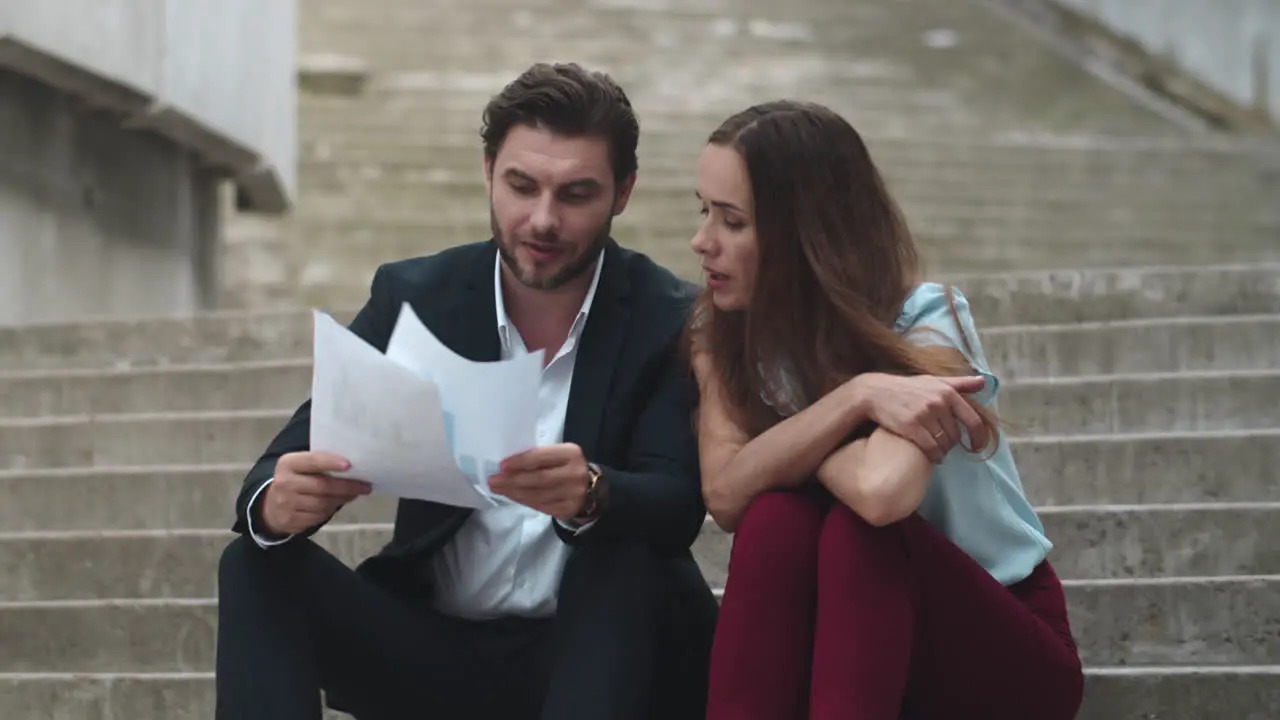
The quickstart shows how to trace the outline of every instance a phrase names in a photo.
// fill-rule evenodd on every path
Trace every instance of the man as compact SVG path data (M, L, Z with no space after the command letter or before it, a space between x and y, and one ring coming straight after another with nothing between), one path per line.
M636 179L638 124L625 93L605 75L569 65L536 65L506 87L485 109L484 169L491 210L492 240L385 265L373 277L370 298L349 328L384 351L401 303L407 300L429 328L454 351L476 361L496 360L529 349L546 351L540 386L539 447L506 460L490 486L501 502L492 509L476 511L412 500L400 500L392 542L353 572L307 538L343 505L368 492L367 485L326 476L345 467L344 459L308 451L309 402L302 405L248 474L236 505L236 538L224 552L219 571L217 718L319 718L322 688L330 704L363 720L394 718L701 718L704 713L706 666L717 605L689 550L705 518L691 417L693 386L678 348L693 289L642 255L622 249L609 237L612 218L624 211Z

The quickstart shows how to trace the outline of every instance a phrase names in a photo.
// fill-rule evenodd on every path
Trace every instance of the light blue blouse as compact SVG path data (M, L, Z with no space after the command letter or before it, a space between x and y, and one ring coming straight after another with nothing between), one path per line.
M918 513L987 570L998 581L1007 586L1026 578L1053 547L1026 496L1011 451L1009 439L1001 433L998 449L987 460L960 447L953 448L933 472L929 488ZM968 352L946 301L946 288L939 283L922 283L906 301L895 327L912 341L924 345L949 345L962 352L976 371L986 378L986 386L974 399L995 410L1000 380L990 371L967 301L959 290L952 287L952 298L972 354Z

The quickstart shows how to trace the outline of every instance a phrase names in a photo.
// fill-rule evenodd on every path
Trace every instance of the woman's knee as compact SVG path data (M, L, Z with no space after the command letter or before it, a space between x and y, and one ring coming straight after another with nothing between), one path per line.
M760 555L785 559L794 559L815 556L825 510L819 502L807 493L788 491L774 491L762 494L753 501L744 514L734 534L733 545L733 557L749 555L753 561L760 559Z
M846 556L852 553L863 554L903 554L909 546L911 539L920 529L916 526L926 521L914 514L891 524L880 526L870 524L847 506L836 502L824 518L819 539L819 552L822 557Z

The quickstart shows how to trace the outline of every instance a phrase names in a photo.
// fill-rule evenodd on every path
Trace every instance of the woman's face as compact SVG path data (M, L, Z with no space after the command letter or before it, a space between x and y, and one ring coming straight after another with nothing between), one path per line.
M700 155L697 172L697 195L701 203L702 224L691 241L691 248L700 256L707 288L711 291L713 303L720 310L743 310L749 305L754 290L757 271L758 250L751 183L745 163L735 148L708 144Z

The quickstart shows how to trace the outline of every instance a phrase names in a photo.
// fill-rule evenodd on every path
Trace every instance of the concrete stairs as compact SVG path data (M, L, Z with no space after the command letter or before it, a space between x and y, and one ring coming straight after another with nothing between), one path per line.
M300 27L303 52L332 53L359 58L383 76L385 85L426 93L443 90L456 100L433 106L462 108L473 122L478 110L465 91L487 93L534 59L573 59L608 69L624 82L643 113L734 110L749 96L787 91L811 97L841 98L857 106L856 121L901 132L922 127L964 129L982 133L1071 130L1149 136L1170 130L1120 94L1099 86L1088 73L1045 52L1039 44L971 3L942 0L883 1L806 0L785 5L759 0L568 0L445 2L428 6L399 0L379 0L358 4L343 0L309 2Z
M619 238L689 276L697 269L684 246L697 220L692 194L694 158L705 136L729 113L761 100L791 95L826 102L849 117L868 138L937 271L958 272L1069 267L1246 261L1280 254L1280 219L1269 200L1280 188L1280 161L1233 145L1196 139L1062 59L975 2L948 0L804 0L783 5L755 0L707 0L691 3L650 0L543 0L527 3L320 0L307 3L300 32L303 57L347 57L369 74L360 94L301 94L302 169L299 208L286 222L241 217L230 224L225 259L224 306L249 309L311 303L340 309L362 301L371 267L387 257L426 252L486 236L477 130L484 101L534 60L574 60L609 70L627 87L641 119L641 178L633 205L615 225Z
M1052 557L1067 584L1074 626L1089 673L1087 718L1202 718L1212 704L1217 717L1269 719L1280 707L1280 477L1280 265L956 277L977 308L984 346L1008 385L1001 409L1014 426L1015 453L1026 484L1056 544ZM210 716L216 611L214 571L242 473L308 388L310 323L305 311L279 311L7 329L0 338L0 618L0 718L109 719L128 717L205 718ZM392 502L378 495L350 505L317 539L350 564L375 551L389 535ZM696 548L711 583L722 585L731 540L708 522Z

